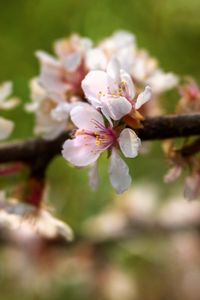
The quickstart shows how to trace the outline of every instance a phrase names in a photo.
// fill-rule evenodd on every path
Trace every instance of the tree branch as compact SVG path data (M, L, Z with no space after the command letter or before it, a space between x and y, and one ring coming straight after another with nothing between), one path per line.
M40 138L37 138L29 140L4 144L0 145L0 163L18 162L19 161L26 164L30 165L33 174L40 174L42 170L44 171L49 162L57 155L59 155L64 141L70 137L70 132L65 132L53 141L47 141ZM200 135L200 114L192 114L188 115L170 115L151 118L148 118L143 121L143 128L138 129L137 132L138 136L143 140L160 140L172 138L186 137L191 136Z

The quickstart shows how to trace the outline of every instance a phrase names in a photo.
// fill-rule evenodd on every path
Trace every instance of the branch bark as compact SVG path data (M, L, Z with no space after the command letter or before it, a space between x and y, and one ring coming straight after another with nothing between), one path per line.
M45 168L52 159L56 156L60 154L62 146L65 140L70 137L70 132L65 132L53 141L48 141L38 138L33 139L24 141L7 143L0 146L0 163L21 162L30 165L32 170L33 174L41 173L41 170ZM152 118L148 118L143 121L143 128L138 129L137 133L141 140L160 140L172 138L176 138L200 135L200 114L190 114L188 115L173 115L161 116Z

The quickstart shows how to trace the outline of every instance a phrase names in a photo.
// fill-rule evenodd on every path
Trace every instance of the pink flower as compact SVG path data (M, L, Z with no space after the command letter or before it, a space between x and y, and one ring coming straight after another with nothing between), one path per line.
M86 76L82 83L82 88L88 101L92 104L95 108L100 109L105 116L111 123L111 119L114 120L119 120L123 117L128 114L133 110L137 110L145 103L150 100L151 96L151 88L147 86L144 91L138 96L136 100L134 98L136 94L135 87L131 78L129 74L120 68L119 62L115 59L111 59L108 64L106 72L98 70L89 72Z
M121 158L117 150L120 148L125 157L133 158L137 156L141 143L139 139L133 130L127 128L118 133L117 128L106 127L104 121L103 116L89 104L84 105L75 107L71 112L71 119L78 128L75 134L75 138L71 140L67 140L64 144L62 153L65 159L77 167L82 167L94 165L94 170L89 172L94 176L92 181L94 188L97 184L94 178L97 177L97 169L96 162L102 153L107 150L111 150L109 173L111 183L118 193L122 193L127 190L131 183L131 178L129 174L128 166L126 164Z

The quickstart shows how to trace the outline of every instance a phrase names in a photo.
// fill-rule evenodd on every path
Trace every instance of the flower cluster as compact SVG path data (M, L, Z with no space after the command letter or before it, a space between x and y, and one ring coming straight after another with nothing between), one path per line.
M121 68L119 63L116 59L112 59L108 64L106 71L97 70L95 71L90 71L82 82L82 87L86 97L90 104L84 103L75 106L70 113L71 119L77 128L74 139L68 140L64 143L62 153L65 159L75 166L82 167L93 165L90 171L90 181L94 190L98 185L98 179L97 160L104 151L108 151L110 158L109 176L112 185L118 193L122 193L128 189L131 183L131 179L127 165L121 158L119 154L119 149L125 157L133 158L137 156L141 143L135 132L131 129L125 128L126 122L122 119L129 114L132 119L137 119L137 110L145 103L151 99L151 89L148 85L144 91L135 98L135 87L129 74Z
M11 98L8 97L12 94L12 83L10 82L5 82L0 85L0 111L7 110L9 110L13 108L17 105L18 105L19 101L18 99L13 97ZM0 141L5 139L9 137L12 132L14 128L14 122L13 122L10 120L5 119L4 117L0 117Z
M36 55L40 63L40 72L39 76L31 80L30 85L32 102L25 106L27 110L35 113L36 119L35 133L46 139L55 139L63 130L72 129L74 125L77 127L73 139L65 141L62 152L65 159L75 166L80 167L90 166L90 182L94 190L98 185L98 178L97 161L102 152L107 151L110 162L109 172L111 183L118 193L124 192L131 185L131 179L127 165L121 158L120 151L126 157L134 158L138 154L141 143L134 130L141 126L141 120L148 115L154 115L153 111L159 111L157 104L148 106L148 101L163 92L176 86L178 82L178 77L171 73L165 73L159 68L157 60L151 57L147 51L138 48L134 34L124 31L118 31L96 45L89 39L81 37L75 33L68 38L56 41L54 45L55 57L42 51L37 51Z
M53 139L57 136L64 130L70 127L69 116L71 110L77 102L85 101L84 92L88 101L94 103L94 95L89 95L90 91L86 91L86 86L91 79L96 86L98 83L94 80L99 80L99 76L104 87L97 86L98 91L102 92L101 99L103 111L109 117L108 107L113 95L118 95L125 111L130 111L130 104L126 103L126 107L120 96L124 96L125 92L129 101L133 98L135 93L139 93L147 86L151 86L154 96L166 91L176 86L178 82L178 77L171 73L165 73L160 68L156 59L152 58L146 50L138 48L134 34L124 31L117 31L111 36L102 41L96 46L90 39L81 37L75 33L66 39L60 39L54 43L54 48L55 56L50 55L42 51L37 51L36 55L39 60L40 66L40 74L30 82L31 96L32 102L26 106L26 109L35 113L36 119L35 133L46 139ZM121 86L114 85L110 91L105 86L106 76L105 72L112 77L108 70L108 63L115 58L119 62L122 72L117 79ZM159 112L159 103L153 100L149 106L147 105L143 107L142 113L149 115ZM135 90L126 90L122 82L125 75L125 81L133 80L135 86ZM102 104L104 93L110 102ZM89 73L94 70L103 71L105 73ZM110 88L113 83L109 83Z

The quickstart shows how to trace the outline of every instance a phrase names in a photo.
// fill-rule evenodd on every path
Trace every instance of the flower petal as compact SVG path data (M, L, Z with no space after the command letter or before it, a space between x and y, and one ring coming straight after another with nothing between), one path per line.
M100 182L99 178L98 167L98 159L90 168L88 175L89 177L89 184L93 191L96 191L99 185L99 180Z
M124 192L130 187L132 180L129 174L129 170L127 165L126 164L121 158L117 152L117 150L113 148L110 159L109 175L112 186L113 186L118 194L120 194Z
M140 96L138 96L136 101L135 108L136 110L140 108L140 107L151 99L152 94L152 90L150 86L147 86L143 92L138 95Z
M117 59L113 58L109 61L109 62L107 66L107 73L108 75L116 85L117 84L120 82L120 65Z
M3 83L0 86L0 101L1 103L5 101L3 100L7 100L6 99L12 92L12 87L13 89L12 82L8 81Z
M17 106L20 102L21 101L17 98L16 98L12 97L14 98L9 98L8 100L0 102L0 108L5 110L9 110Z
M137 156L140 148L141 146L141 142L139 138L137 136L134 131L128 128L126 128L121 132L119 137L118 140L120 147L120 148L126 158L127 157L133 158Z
M51 111L51 116L54 120L59 121L65 121L63 120L67 121L69 114L70 109L70 105L67 103L60 103L56 108Z
M90 49L86 54L86 65L89 70L105 70L106 68L107 62L107 58L105 54L101 49L97 48L92 48L94 49Z
M63 62L65 69L70 72L75 72L78 67L80 66L81 60L81 53L77 52L67 56Z
M119 120L126 115L131 112L132 107L131 103L124 97L110 96L105 96L107 97L102 97L102 107L105 108L106 108L107 114L108 112L110 118L114 120ZM103 109L102 110L103 112Z
M9 137L9 136L13 130L14 126L14 123L12 121L4 119L5 118L0 117L0 140L3 140Z
M147 80L147 84L148 84L152 87L153 93L159 94L160 93L164 92L173 88L178 85L179 79L175 74L174 74L170 72L168 73L164 73L162 70L158 69L158 70L154 72L152 76Z
M100 96L106 94L107 92L107 85L108 87L107 80L107 76L106 72L102 71L90 71L86 76L82 82L82 88L84 92L87 99L93 104L92 101L95 101L96 104L93 106L97 107L96 106L99 102L99 106L101 103L100 99L99 101Z
M134 98L136 93L134 84L133 83L131 76L126 72L123 70L120 71L121 77L121 81L124 81L126 84L126 88L129 96L132 100Z
M83 103L80 107L79 105L73 108L70 113L72 122L79 128L82 129L90 130L94 132L94 131L98 131L96 122L100 123L103 127L104 126L104 122L103 117L100 112L99 112L94 108L90 105L85 103L83 106Z
M66 92L68 88L68 84L63 80L64 75L64 71L62 67L60 62L44 52L40 51L36 52L36 55L39 59L41 63L41 72L39 78L39 84L46 90L50 93L55 93L59 95L61 94L61 95Z
M81 167L87 166L93 163L97 160L100 155L102 151L98 150L97 151L96 140L94 137L87 135L81 135L72 140L68 140L64 143L62 153L63 157L72 164L76 166Z

